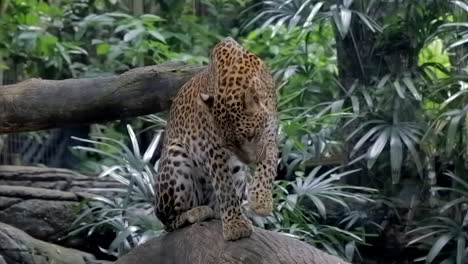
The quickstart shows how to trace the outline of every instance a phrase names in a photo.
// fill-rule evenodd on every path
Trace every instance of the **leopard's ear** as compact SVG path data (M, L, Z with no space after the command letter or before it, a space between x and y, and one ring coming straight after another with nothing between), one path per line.
M254 112L261 108L261 104L260 99L258 93L254 87L249 87L244 93L243 97L243 101L244 109L248 112Z
M214 102L214 97L203 93L200 93L200 98L202 102L210 108L213 106Z

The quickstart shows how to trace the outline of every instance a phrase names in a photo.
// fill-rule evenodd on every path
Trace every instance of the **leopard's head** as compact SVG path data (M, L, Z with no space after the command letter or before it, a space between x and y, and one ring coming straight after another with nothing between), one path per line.
M256 56L245 49L231 38L227 38L214 48L211 58L210 70L216 78L211 80L213 86L212 95L202 94L201 99L207 103L214 118L218 132L222 135L226 147L233 151L239 159L246 163L250 163L264 159L266 133L268 133L272 118L271 104L273 99L265 92L274 88L273 78L265 64Z

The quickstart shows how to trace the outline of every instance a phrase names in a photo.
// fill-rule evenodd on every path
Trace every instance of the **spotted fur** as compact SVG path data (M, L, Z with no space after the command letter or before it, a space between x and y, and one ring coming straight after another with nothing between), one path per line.
M191 79L179 90L172 104L160 165L160 172L155 182L156 205L155 213L170 231L188 224L219 216L223 224L223 235L226 240L234 240L250 236L252 229L250 221L242 214L241 203L243 197L248 199L248 204L252 211L263 216L270 214L272 207L272 182L276 175L277 155L278 151L276 139L277 129L276 97L273 79L267 67L258 57L246 50L231 38L226 38L213 49L208 68ZM255 172L250 177L248 164L256 164ZM246 178L250 178L248 188Z

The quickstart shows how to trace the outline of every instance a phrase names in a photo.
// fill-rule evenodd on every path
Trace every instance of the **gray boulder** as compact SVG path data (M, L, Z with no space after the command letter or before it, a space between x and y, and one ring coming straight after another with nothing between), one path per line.
M120 187L121 184L111 179L105 179L94 177L89 177L70 170L63 169L20 166L0 166L0 221L20 229L38 239L68 247L75 247L87 250L96 250L97 246L91 243L85 232L73 237L65 237L70 230L71 225L79 213L84 200L93 196L93 188L102 188L106 189ZM112 192L102 192L98 194L111 197ZM111 234L103 233L98 236L114 236Z
M16 228L0 222L0 264L72 264L86 264L95 261L95 258L90 254L73 249L63 247L35 239L24 232Z
M66 232L76 217L80 199L78 195L68 192L20 186L0 186L0 222L14 226L39 239L50 241L57 241L64 236Z

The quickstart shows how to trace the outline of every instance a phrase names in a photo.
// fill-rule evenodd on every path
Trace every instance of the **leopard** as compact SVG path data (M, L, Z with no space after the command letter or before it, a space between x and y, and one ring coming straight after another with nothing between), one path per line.
M170 108L160 160L154 186L155 200L154 212L169 232L191 224L215 218L221 220L223 238L228 241L250 237L253 231L252 222L246 217L243 202L250 211L259 216L267 216L271 213L273 205L272 186L277 173L278 153L278 121L275 82L266 64L258 57L231 38L222 39L212 50L208 66L189 80L177 91Z

